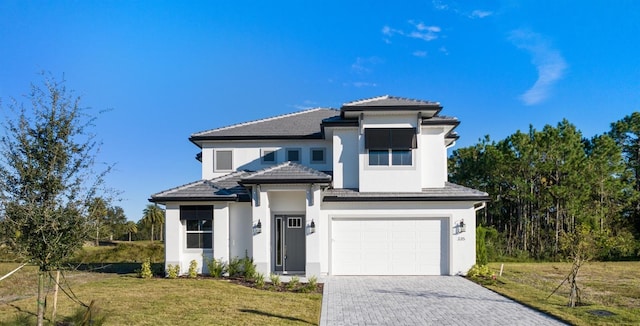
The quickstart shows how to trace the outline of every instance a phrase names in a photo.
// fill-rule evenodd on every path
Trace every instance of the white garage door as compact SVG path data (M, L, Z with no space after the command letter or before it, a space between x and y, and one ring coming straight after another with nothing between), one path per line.
M332 222L331 237L331 274L336 275L441 275L448 274L448 234L445 219L388 219L372 218L368 219L344 218L334 218Z

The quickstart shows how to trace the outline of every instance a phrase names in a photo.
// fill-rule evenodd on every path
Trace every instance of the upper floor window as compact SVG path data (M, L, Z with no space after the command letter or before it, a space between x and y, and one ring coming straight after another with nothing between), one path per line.
M320 164L322 164L326 162L325 152L325 148L311 148L310 151L310 158L311 163Z
M276 155L277 151L273 149L263 149L261 154L261 162L264 164L273 164L277 162L276 159Z
M369 166L386 166L390 165L397 166L410 166L413 164L412 149L417 148L417 144L415 128L367 128L365 131L365 147L368 151L369 157Z
M231 171L233 168L233 154L232 150L216 150L215 153L214 171Z
M213 231L213 206L180 206L180 219L186 222L186 249L212 249Z
M289 148L287 149L286 150L286 161L295 162L299 163L301 160L301 153L300 149L295 149Z

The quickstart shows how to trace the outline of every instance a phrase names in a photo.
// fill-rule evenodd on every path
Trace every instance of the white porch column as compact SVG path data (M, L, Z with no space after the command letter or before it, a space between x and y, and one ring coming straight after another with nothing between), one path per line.
M215 259L219 259L228 263L230 257L229 256L229 208L227 203L216 204L214 205L213 222L213 228L214 232L213 237L213 256Z
M319 277L321 273L321 249L319 232L327 232L320 227L320 215L321 193L320 187L317 185L310 185L307 194L306 217L306 277L314 276ZM310 227L312 220L315 225L315 231L311 233Z
M271 248L270 244L271 226L271 219L269 205L268 193L265 191L261 191L259 186L255 186L252 204L252 225L255 226L260 220L261 226L261 233L253 233L253 257L257 272L261 273L267 277L271 272L271 256L270 252Z
M180 220L180 209L178 204L172 203L166 205L166 213L164 230L171 230L171 232L166 232L164 240L165 242L165 271L170 263L173 266L177 265L181 266L181 271L188 269L188 262L184 263L182 255L184 239L184 228Z

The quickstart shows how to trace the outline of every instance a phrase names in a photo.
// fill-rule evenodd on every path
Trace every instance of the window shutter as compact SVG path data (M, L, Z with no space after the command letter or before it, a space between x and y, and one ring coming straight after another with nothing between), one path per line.
M391 142L390 134L388 129L382 129L380 128L376 129L367 128L365 131L365 149L377 149L382 150L390 148Z
M391 138L391 146L388 148L395 149L410 149L417 148L417 143L416 139L415 128L395 128L390 130Z
M213 219L213 206L180 206L180 220L192 220Z
M415 128L367 128L365 131L365 148L372 150L401 149L410 149L417 148L417 144Z

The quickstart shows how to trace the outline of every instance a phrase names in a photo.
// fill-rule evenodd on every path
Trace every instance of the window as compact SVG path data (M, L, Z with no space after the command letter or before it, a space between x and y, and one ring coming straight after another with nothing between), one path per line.
M230 150L217 150L219 151L215 151L215 171L229 171L233 169L232 158L232 151Z
M302 226L302 218L298 217L290 217L286 220L288 220L288 228L301 228Z
M325 155L325 149L323 148L311 148L310 152L311 162L312 163L321 164L326 162Z
M272 164L276 163L276 150L270 149L263 149L262 151L261 160L263 164Z
M299 162L301 161L300 154L300 149L287 149L286 152L286 160L292 162Z
M412 149L417 148L417 144L415 132L415 128L367 128L365 131L365 147L369 153L369 166L386 166L390 165L397 166L410 166L413 164Z
M186 247L189 249L212 249L213 227L213 206L180 206L180 219L186 222Z

